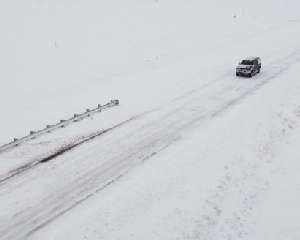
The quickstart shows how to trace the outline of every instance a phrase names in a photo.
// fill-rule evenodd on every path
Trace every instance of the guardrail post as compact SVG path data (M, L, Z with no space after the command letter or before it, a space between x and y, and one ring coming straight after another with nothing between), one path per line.
M62 123L66 121L67 120L60 120L60 123ZM64 128L65 126L66 125L61 125L61 128Z
M111 104L112 103L115 105L119 105L119 100L118 99L115 99L111 100Z
M78 119L79 116L80 115L75 113L73 116L73 118L75 118L74 122L77 122L81 119Z

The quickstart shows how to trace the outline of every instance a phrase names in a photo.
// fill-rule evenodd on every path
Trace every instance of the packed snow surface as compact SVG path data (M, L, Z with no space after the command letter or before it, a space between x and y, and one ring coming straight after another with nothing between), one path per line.
M105 1L87 0L41 1L31 0L27 1L5 0L0 3L1 36L0 43L1 82L0 95L1 118L0 131L0 145L44 127L115 98L120 99L120 105L27 142L0 154L0 239L161 239L216 240L258 239L300 240L300 161L299 143L300 139L300 3L295 0L212 1L180 0ZM262 72L252 78L236 78L235 66L243 57L258 56L262 58Z

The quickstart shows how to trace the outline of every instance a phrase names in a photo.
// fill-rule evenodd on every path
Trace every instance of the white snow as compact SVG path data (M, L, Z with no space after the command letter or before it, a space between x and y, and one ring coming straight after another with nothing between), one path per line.
M121 105L0 154L0 239L219 239L300 240L300 208L299 148L300 136L300 84L299 80L300 58L300 4L297 0L209 1L157 0L101 1L91 0L39 1L31 0L23 2L13 0L0 2L1 37L0 42L0 69L1 144L67 117L115 98L120 99ZM261 73L251 79L235 77L234 69L239 59L250 56L261 56L263 68ZM69 146L110 127L109 131L45 163L39 162L64 147Z

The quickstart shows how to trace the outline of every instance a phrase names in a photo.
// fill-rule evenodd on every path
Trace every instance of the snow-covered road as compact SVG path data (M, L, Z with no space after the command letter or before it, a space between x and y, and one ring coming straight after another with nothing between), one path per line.
M4 82L1 86L0 103L1 111L0 144L51 123L67 118L89 106L116 98L120 99L119 106L26 142L16 147L0 153L0 240L28 239L33 240L73 239L188 240L267 240L299 240L300 218L299 204L300 196L299 160L300 124L300 23L298 0L210 1L134 1L42 1L30 0L22 5L17 1L3 1L0 5L2 33L0 61L4 67L0 74ZM234 69L236 62L247 55L256 55L262 58L262 72L252 78L236 77Z
M41 160L36 164L1 182L0 189L0 210L1 214L0 234L2 239L25 239L50 222L74 207L123 175L134 166L154 156L198 126L204 126L227 111L247 97L253 94L263 86L272 82L292 66L300 61L299 49L282 57L280 57L264 67L264 71L259 75L250 79L237 78L231 73L220 76L208 84L179 97L165 106L134 118L118 127L95 138L90 142L80 145L73 149L46 162ZM50 141L54 136L49 136ZM5 178L5 172L1 178ZM47 137L42 141L47 141Z

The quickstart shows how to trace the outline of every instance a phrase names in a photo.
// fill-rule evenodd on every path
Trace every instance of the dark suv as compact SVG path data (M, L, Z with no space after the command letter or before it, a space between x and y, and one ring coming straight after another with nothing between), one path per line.
M261 68L261 59L258 57L250 57L252 58L247 58L241 61L236 68L236 76L244 76L251 77L260 72Z

